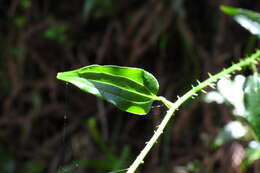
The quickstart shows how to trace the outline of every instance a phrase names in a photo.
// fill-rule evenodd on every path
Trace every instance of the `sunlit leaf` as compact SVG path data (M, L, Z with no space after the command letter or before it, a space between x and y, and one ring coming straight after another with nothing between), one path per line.
M246 113L246 118L251 126L258 140L260 140L260 76L259 74L255 74L253 75L248 77L245 83L244 87L244 91L245 93L244 98Z
M226 6L222 6L221 9L223 12L227 14L232 16L236 22L237 22L242 26L252 33L253 34L258 36L259 39L260 37L260 14L253 11L243 9L239 8L230 7Z
M76 86L85 92L90 93L111 103L118 107L120 109L124 111L140 115L147 114L150 110L152 102L157 99L156 95L159 89L159 85L157 81L153 75L141 69L137 68L124 67L109 65L102 66L98 65L91 65L79 69L61 73L57 73L57 78L66 82L68 82Z

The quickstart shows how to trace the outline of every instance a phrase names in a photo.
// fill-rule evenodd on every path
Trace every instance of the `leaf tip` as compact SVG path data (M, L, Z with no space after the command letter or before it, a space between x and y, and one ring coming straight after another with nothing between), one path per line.
M222 5L221 4L220 9L221 11L226 14L230 15L234 15L236 13L236 9L228 6Z
M56 76L57 79L60 79L61 78L61 74L63 73L59 72L58 72Z

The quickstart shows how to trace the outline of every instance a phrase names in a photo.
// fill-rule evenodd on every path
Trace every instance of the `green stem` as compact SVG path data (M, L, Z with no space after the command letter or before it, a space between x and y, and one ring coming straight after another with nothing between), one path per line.
M164 118L156 131L152 137L141 152L136 159L132 164L128 170L127 173L134 173L140 164L142 164L144 158L156 142L160 136L162 134L165 127L172 116L176 108L173 105L167 112L166 116Z
M156 98L158 99L156 100L163 102L165 104L168 109L171 109L169 108L173 107L173 103L165 98L166 97L160 96Z
M228 75L236 71L238 71L242 69L242 68L252 64L257 64L257 60L260 60L260 52L258 49L254 54L250 56L236 64L234 64L230 67L213 76L212 77L209 73L209 78L203 82L202 83L198 82L198 85L195 87L191 87L193 88L181 97L174 103L173 103L169 101L165 98L161 96L156 98L159 100L163 102L169 109L166 114L164 118L152 137L143 149L136 159L129 168L127 172L128 173L134 173L139 166L139 165L143 163L143 160L148 153L156 142L160 136L163 132L164 129L176 110L178 109L180 105L184 103L187 100L192 97L197 96L197 92L201 91L205 88L209 86L213 87L214 89L214 82L215 82L219 79Z

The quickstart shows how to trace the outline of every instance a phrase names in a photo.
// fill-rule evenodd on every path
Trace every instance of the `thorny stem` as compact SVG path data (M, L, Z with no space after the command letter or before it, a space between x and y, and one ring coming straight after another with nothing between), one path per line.
M240 71L242 68L252 64L256 64L258 63L256 62L260 60L260 50L257 50L254 54L241 61L236 64L234 64L230 67L213 76L212 77L209 73L209 78L203 82L202 83L198 82L198 85L195 87L191 87L193 88L181 97L174 103L173 103L169 101L165 98L161 96L156 98L159 100L163 102L169 109L166 114L164 118L155 132L151 139L146 144L146 145L136 159L129 168L127 172L128 173L134 173L139 166L139 165L143 163L143 160L148 153L156 142L160 136L163 132L164 129L176 110L178 109L180 105L184 103L187 100L192 97L197 96L197 92L201 91L205 88L209 86L213 88L214 88L214 82L215 82L221 78L231 74L237 71Z

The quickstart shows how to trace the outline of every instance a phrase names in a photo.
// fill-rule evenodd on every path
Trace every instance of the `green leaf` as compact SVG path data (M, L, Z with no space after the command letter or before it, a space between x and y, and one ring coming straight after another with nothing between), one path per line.
M246 113L246 119L247 119L255 134L258 140L260 140L260 76L259 74L255 74L253 75L248 77L245 83L244 87L244 91L245 93L244 98Z
M260 143L256 141L250 141L247 148L246 149L244 161L242 162L241 166L243 169L247 169L249 166L255 162L260 159Z
M235 21L239 23L239 24L245 28L253 34L258 36L259 39L260 37L260 14L253 11L237 8L225 6L221 6L221 10L225 13L233 17Z
M159 85L155 77L151 74L139 68L123 67L111 65L91 65L79 69L66 72L58 73L56 78L68 82L76 86L85 92L90 93L111 103L118 107L120 109L124 111L136 114L142 115L146 114L150 111L153 100L159 100L156 95L159 89Z

